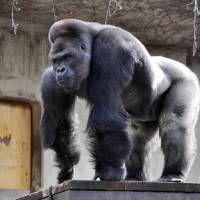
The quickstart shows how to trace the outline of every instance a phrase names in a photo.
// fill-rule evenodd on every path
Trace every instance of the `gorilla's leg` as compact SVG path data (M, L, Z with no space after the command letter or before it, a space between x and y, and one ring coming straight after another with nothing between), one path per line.
M129 153L130 147L130 145L128 137L125 131L119 130L104 131L102 130L97 130L91 134L93 134L93 136L90 135L93 141L92 140L93 146L92 153L94 157L95 161L95 179L99 178L102 180L122 180L124 177L124 170L123 165Z
M58 86L54 77L52 69L48 68L45 72L42 79L41 90L44 109L42 115L41 121L41 125L43 145L46 148L50 148L56 152L56 160L60 169L58 177L58 182L60 183L64 181L72 178L73 174L73 166L78 162L79 158L79 154L75 148L74 142L72 118L72 112L73 110L75 97L66 93L63 89Z
M120 105L119 107L115 105L115 102L111 102L111 104L106 104L105 105L103 101L99 101L99 104L93 106L90 114L89 123L89 132L90 140L92 147L91 151L94 159L95 167L95 177L104 180L111 180L113 181L118 180L122 180L124 177L124 170L123 166L129 154L131 146L130 140L126 131L125 130L126 128L127 114L124 109ZM112 98L117 101L120 99ZM112 105L108 107L107 105ZM99 98L99 96L96 97Z
M126 162L126 169L127 171L126 180L132 180L143 181L147 179L146 175L144 171L144 167L145 159L148 155L149 151L147 143L148 143L155 134L158 129L158 124L157 120L152 122L132 122L131 130L132 130L131 136L132 138L132 149L129 157Z
M172 181L179 182L183 181L183 178L186 178L188 172L194 159L196 151L196 142L195 135L194 131L199 109L199 88L197 84L193 81L179 80L169 89L163 102L163 108L160 117L159 123L162 149L164 154L165 160L164 158L165 163L163 172L161 178L157 181Z

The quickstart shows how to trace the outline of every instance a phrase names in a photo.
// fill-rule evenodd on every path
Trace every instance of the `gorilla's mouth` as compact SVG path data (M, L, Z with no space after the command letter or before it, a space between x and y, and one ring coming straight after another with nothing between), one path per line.
M80 88L78 86L73 84L73 81L67 80L67 81L63 79L57 79L57 82L60 87L62 87L65 91L70 92L78 90Z

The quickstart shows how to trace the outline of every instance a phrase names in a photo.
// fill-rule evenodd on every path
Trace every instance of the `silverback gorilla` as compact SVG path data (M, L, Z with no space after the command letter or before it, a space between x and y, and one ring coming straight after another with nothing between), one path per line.
M94 162L95 178L102 180L146 180L144 169L144 162L148 151L147 144L159 129L161 140L161 145L164 156L164 168L161 177L156 181L173 182L182 182L187 175L196 154L196 144L194 130L198 115L200 94L198 80L195 74L184 65L176 61L161 56L155 57L150 56L143 44L130 33L118 27L71 19L66 19L54 23L49 32L49 39L51 46L49 57L53 65L45 71L42 78L41 89L43 104L43 112L41 122L42 138L44 148L50 148L56 152L56 160L60 169L58 179L59 183L72 178L73 174L73 167L79 162L79 154L74 143L73 128L73 110L76 96L86 99L91 107L87 126L91 153ZM128 133L127 128L128 124L131 128L133 133Z

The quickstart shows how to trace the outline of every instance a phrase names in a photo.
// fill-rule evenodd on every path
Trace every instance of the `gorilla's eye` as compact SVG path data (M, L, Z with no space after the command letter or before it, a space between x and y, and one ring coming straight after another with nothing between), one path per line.
M86 48L86 47L83 43L81 46L82 51L83 50L87 49Z
M73 56L71 55L66 55L62 57L64 58L63 59L66 61L67 61Z
M59 60L60 59L54 58L52 60L53 65L54 64L58 64Z

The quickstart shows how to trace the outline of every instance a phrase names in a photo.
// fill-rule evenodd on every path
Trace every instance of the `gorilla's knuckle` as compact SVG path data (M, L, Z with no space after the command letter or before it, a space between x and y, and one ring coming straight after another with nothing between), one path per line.
M58 175L57 180L58 178L58 183L62 183L64 181L72 179L73 175L73 168L65 169L66 168L62 169L61 170Z
M117 167L106 166L102 167L97 170L96 169L95 176L99 178L101 179L99 180L112 181L119 181L124 179L125 170L123 168Z

